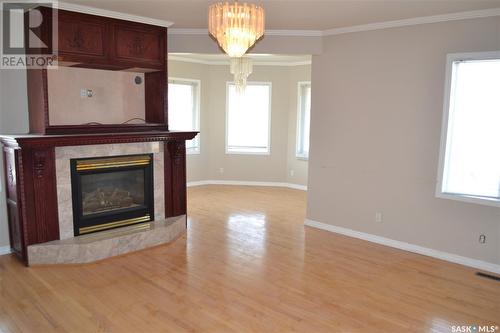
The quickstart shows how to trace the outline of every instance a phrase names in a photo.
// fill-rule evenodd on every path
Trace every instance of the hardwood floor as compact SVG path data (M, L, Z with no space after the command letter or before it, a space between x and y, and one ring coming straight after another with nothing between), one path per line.
M26 268L12 256L0 256L0 332L451 332L452 325L500 325L500 282L477 277L473 269L303 226L306 192L289 189L221 186L203 186L189 189L189 223L187 235L171 244L87 265Z

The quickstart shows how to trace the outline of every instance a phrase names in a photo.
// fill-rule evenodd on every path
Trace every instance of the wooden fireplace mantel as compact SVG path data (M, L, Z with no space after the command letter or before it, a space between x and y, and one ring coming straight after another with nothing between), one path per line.
M7 206L9 221L9 232L11 249L27 264L27 246L35 244L43 243L59 239L59 230L55 154L55 147L110 144L121 144L145 142L161 142L164 146L165 217L172 217L186 214L186 170L185 141L193 139L199 132L150 131L144 132L91 134L67 135L1 135L0 140L3 145L4 165L6 184Z
M7 135L0 135L0 140L4 146L13 147L22 147L26 148L43 147L79 146L84 145L112 144L123 143L148 142L184 141L193 139L199 132L167 131L151 131L149 132L106 133L94 134L62 135L39 135L35 134Z

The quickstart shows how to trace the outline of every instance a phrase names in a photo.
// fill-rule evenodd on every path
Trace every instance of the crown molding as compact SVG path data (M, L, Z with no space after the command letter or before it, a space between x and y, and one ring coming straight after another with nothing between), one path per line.
M168 30L168 34L171 35L207 35L208 33L208 29L196 28L172 28Z
M208 60L194 59L177 55L168 55L168 60L184 62L191 63L207 65L216 66L229 66L230 64L229 60L220 60L214 61ZM253 66L275 66L290 67L306 65L312 65L310 60L303 61L289 62L284 62L260 61L253 59Z
M113 11L91 7L82 5L78 5L69 3L61 2L54 2L54 8L76 12L106 17L147 24L158 26L166 27L170 27L173 23L173 22L157 19L141 16L128 14L120 12Z
M323 36L322 31L314 30L265 30L265 35L272 36L282 36L303 37L319 37ZM169 29L168 33L172 35L208 35L208 29L201 29L203 28L198 29L178 28Z
M430 16L419 17L399 20L381 22L354 26L330 29L323 31L323 36L329 36L349 33L384 29L425 24L435 23L459 20L482 18L500 16L500 8L493 8L491 9L470 11Z
M264 35L275 36L315 37L338 35L342 34L366 31L378 30L392 28L443 22L459 20L482 18L500 16L500 8L491 8L491 9L468 11L439 15L418 17L400 20L386 21L367 24L336 28L321 31L317 30L266 30ZM195 29L173 28L169 30L169 34L176 35L208 35L208 29Z
M323 32L319 30L266 30L265 33L266 34L270 36L283 36L302 37L321 37L323 36Z
M426 24L460 20L482 18L500 16L500 8L493 8L489 9L461 12L439 15L418 17L400 20L386 21L367 24L336 28L321 31L317 30L266 30L264 34L270 36L311 37L316 37L329 36L350 33L377 30L400 27ZM80 5L63 2L55 2L55 7L60 9L101 16L137 22L159 26L168 27L172 26L174 22L141 16ZM208 29L171 28L167 31L169 35L208 35Z

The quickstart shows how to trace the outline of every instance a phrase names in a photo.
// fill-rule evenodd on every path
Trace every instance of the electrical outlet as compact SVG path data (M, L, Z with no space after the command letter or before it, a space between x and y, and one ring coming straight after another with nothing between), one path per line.
M219 173L222 174L224 173L224 168L220 167L222 168L219 168Z
M294 169L290 170L290 176L293 177L294 175L294 170L292 170Z
M486 243L486 236L483 234L482 233L479 237L479 243L484 244Z
M375 215L375 222L380 223L383 221L383 216L381 212L376 212Z
M94 93L93 90L89 89L81 89L80 92L80 97L83 98L89 98L93 97Z

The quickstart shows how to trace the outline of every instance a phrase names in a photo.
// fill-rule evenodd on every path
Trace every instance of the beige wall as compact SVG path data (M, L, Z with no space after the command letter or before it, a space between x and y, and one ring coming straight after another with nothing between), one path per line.
M500 264L500 208L435 198L435 189L440 141L446 53L500 50L500 17L422 25L332 36L324 39L324 54L313 57L312 81L313 85L312 96L311 155L309 169L308 218L313 220L498 264ZM375 223L375 212L383 212L383 223ZM487 244L478 244L479 234L487 235Z
M297 97L297 82L309 80L310 76L310 66L299 66L295 67L281 66L254 66L254 70L248 81L272 82L271 128L271 155L238 155L225 153L226 99L226 82L232 81L228 66L194 64L178 61L169 61L169 77L201 79L201 155L188 155L188 181L215 180L249 181L270 182L288 182L301 185L307 185L307 161L295 162L295 136ZM291 178L287 176L291 167L295 170L295 176Z
M26 85L26 75L25 71L19 70L0 70L0 133L4 134L13 133L28 133L28 128L27 98ZM6 200L3 165L3 153L0 156L0 242L0 248L9 246L9 240L7 222L7 217L5 199Z
M250 51L251 53L262 54L287 54L291 55L318 54L322 53L322 37L300 36L279 36L265 35ZM169 52L176 53L210 53L214 54L223 52L216 43L208 34L184 34L182 35L170 33L168 37L169 41Z
M119 124L134 118L145 119L144 73L139 73L78 68L61 67L48 71L49 120L51 125L78 125L93 122L104 124ZM80 89L89 89L93 91L93 97L80 97ZM134 80L137 75L143 80L141 84L135 84Z

